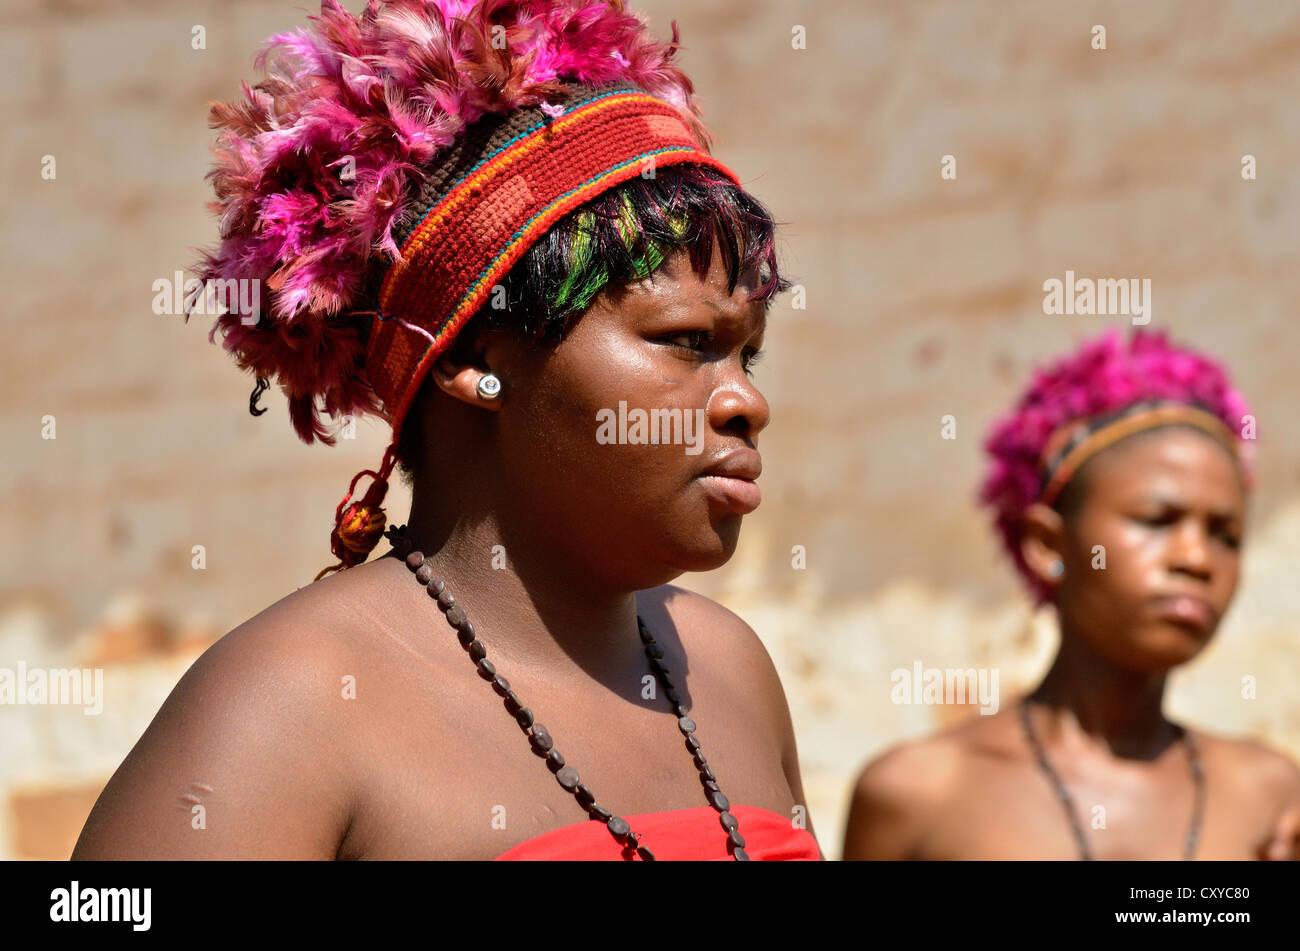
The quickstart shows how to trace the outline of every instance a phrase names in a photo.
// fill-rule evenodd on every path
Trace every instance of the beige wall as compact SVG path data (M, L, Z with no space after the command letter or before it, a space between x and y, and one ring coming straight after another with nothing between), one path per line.
M766 641L784 678L799 739L811 812L828 856L838 855L848 781L863 760L889 743L928 731L965 711L891 704L889 672L898 667L998 667L1004 694L1032 682L1053 649L1050 623L1032 617L973 499L981 468L979 437L1036 363L1116 320L1043 316L1041 282L1065 274L1152 279L1155 326L1226 359L1260 417L1260 479L1239 600L1209 652L1175 677L1170 710L1207 729L1256 735L1300 756L1300 662L1292 641L1300 613L1291 567L1300 552L1300 427L1296 426L1300 283L1300 9L1290 3L1082 2L647 0L640 5L662 36L675 16L719 153L782 220L785 269L806 291L807 309L777 306L758 379L774 410L763 438L765 505L747 520L737 556L723 570L680 580L739 611ZM154 315L152 281L170 276L216 235L208 213L206 100L235 97L260 38L303 21L298 2L247 0L189 3L10 0L0 11L0 103L7 117L1 162L5 350L0 374L4 545L0 552L0 664L105 666L106 714L91 718L69 708L0 707L0 856L65 856L93 797L201 646L312 578L327 563L332 511L352 474L377 462L385 441L377 422L334 450L297 442L278 396L257 420L246 412L251 385L207 339L208 321ZM1258 700L1240 700L1240 678L1258 676ZM1258 181L1241 180L1242 154L1257 156ZM956 416L958 439L939 439L942 415ZM942 155L957 157L957 180L940 180ZM1092 25L1107 27L1107 50L1090 49ZM43 415L57 417L57 440L39 438ZM206 26L207 50L190 49L193 25ZM190 568L192 545L206 547L207 570ZM58 178L42 181L40 160L54 154ZM400 521L408 499L398 484L389 496ZM807 569L791 568L793 545L806 546ZM794 26L806 27L807 49L792 49Z

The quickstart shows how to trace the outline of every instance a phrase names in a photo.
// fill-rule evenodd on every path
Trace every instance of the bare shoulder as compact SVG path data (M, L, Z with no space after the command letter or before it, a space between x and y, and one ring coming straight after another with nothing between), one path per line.
M1276 810L1300 807L1300 767L1286 755L1256 740L1215 735L1196 730L1195 734L1200 744L1209 769L1219 766L1222 775L1230 776L1245 789L1256 791Z
M1009 720L1006 711L990 716L975 715L933 734L893 745L862 769L854 788L870 798L921 799L931 803L945 799L962 784L980 759L1014 756Z
M965 740L948 733L935 735L894 744L864 766L854 782L854 800L864 806L902 814L912 809L926 809L945 800L962 775L964 763L969 754Z
M962 790L967 788L981 760L1011 755L1007 745L1007 726L1004 713L989 717L975 716L940 732L890 746L861 769L853 784L843 850L843 859L897 860L918 857L934 817L949 807Z
M231 630L200 656L181 679L99 797L79 839L73 858L333 858L347 825L351 792L347 785L345 734L349 726L340 671L348 669L355 649L334 606L340 585L299 589Z
M775 666L764 644L750 625L734 612L704 595L671 584L637 592L638 609L653 631L665 631L678 641L689 665L727 671L727 681L737 684L743 683L750 692L756 691L774 703L778 695L781 708L785 707L785 698Z
M350 574L345 573L295 590L231 630L200 656L178 686L195 693L194 699L207 704L220 700L268 707L284 714L293 713L296 719L332 720L341 682L336 672L353 666L366 652L364 625L360 624L355 593L364 584L362 566ZM205 691L192 690L201 685Z
M668 623L687 650L730 653L737 650L743 655L755 655L771 661L765 647L750 625L734 612L706 596L672 584L637 592L638 607L651 623L653 617Z

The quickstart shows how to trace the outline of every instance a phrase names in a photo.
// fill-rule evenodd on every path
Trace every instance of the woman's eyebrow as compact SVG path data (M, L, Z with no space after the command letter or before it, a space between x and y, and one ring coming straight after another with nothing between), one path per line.
M1162 492L1142 496L1141 501L1161 508L1181 512L1186 512L1199 508L1186 501ZM1241 513L1235 509L1210 506L1203 509L1211 518L1226 521L1233 521L1241 518Z
M754 332L760 334L765 334L767 327L768 317L766 308L761 307L755 308L750 305L734 310L725 309L714 300L706 298L701 298L701 302L707 305L722 317L726 323L733 325L739 325L743 319L742 315L746 309L755 309L758 315Z

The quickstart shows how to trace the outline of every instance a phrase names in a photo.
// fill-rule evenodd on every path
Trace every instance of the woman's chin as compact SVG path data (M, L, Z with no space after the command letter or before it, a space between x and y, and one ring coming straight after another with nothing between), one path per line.
M1130 647L1126 654L1124 665L1132 670L1150 674L1165 672L1189 662L1196 658L1206 646L1207 640L1201 636L1180 628L1146 631Z
M719 534L690 546L681 548L677 563L685 572L706 572L715 570L725 565L733 556L738 546L738 526L736 531L724 534Z

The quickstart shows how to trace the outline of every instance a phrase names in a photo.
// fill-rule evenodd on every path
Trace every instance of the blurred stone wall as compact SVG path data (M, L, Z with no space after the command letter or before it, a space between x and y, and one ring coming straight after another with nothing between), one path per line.
M1300 8L1289 2L1109 2L644 0L638 4L662 37L675 17L719 154L784 223L780 253L807 306L777 305L757 376L774 415L763 437L765 498L726 568L679 580L740 612L771 649L791 703L812 817L828 857L838 857L849 782L861 763L890 744L971 714L969 707L893 705L889 672L900 667L997 667L1004 697L1034 682L1055 647L1050 622L1031 613L973 498L981 474L980 437L1037 363L1124 319L1044 316L1042 281L1065 275L1150 278L1154 304L1151 325L1227 360L1260 419L1260 476L1239 599L1209 651L1174 677L1169 709L1203 728L1258 737L1300 757L1300 663L1293 643L1300 603L1291 568L1300 552L1300 427L1296 427L1300 284ZM334 449L299 444L275 390L261 419L246 412L251 384L206 337L211 321L154 314L152 283L185 267L217 234L207 211L207 100L235 98L262 37L303 23L303 5L280 0L9 0L0 10L4 301L0 423L4 547L0 552L0 666L96 666L104 670L104 714L90 717L73 707L0 706L0 857L66 857L98 791L203 646L310 579L327 563L332 511L352 474L380 459L385 434L372 420ZM410 499L395 482L390 509L400 522ZM1258 699L1240 699L1242 676L1258 677ZM1242 179L1245 154L1256 156L1257 180ZM941 439L941 417L951 414L958 438ZM943 156L955 157L956 179L940 178ZM1092 49L1095 25L1106 27L1106 50ZM44 417L54 416L57 439L42 439ZM192 568L194 545L204 546L206 568Z

